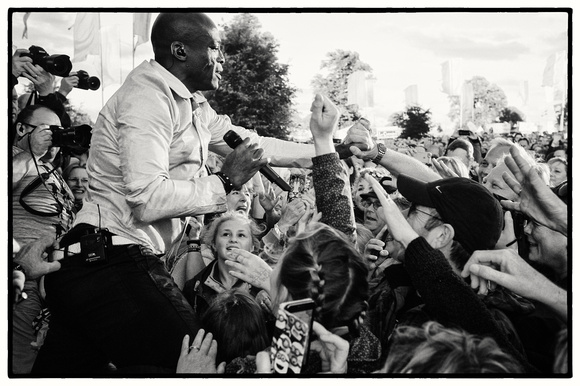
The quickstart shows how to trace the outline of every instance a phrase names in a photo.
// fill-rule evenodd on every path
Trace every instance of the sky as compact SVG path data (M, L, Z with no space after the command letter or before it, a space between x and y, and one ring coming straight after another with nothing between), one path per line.
M295 100L295 106L301 116L307 116L313 95L310 83L316 74L324 74L320 67L327 54L337 49L356 51L362 61L370 65L374 78L374 107L362 110L376 126L387 126L391 115L405 108L405 88L417 84L419 105L432 111L433 122L448 130L452 125L448 117L449 103L447 95L442 92L442 63L450 59L462 59L464 80L479 74L505 91L509 105L518 108L530 122L541 123L553 119L552 110L545 97L545 90L541 85L546 61L551 54L568 48L568 13L543 10L524 11L516 8L505 12L494 10L477 11L466 8L435 9L423 8L415 12L394 12L389 9L340 8L310 9L303 7L274 12L270 9L262 9L256 14L262 26L262 31L271 33L279 44L278 60L289 65L289 82L299 90ZM22 13L14 13L12 20L12 41L15 47L26 48L33 44L41 46L50 54L68 54L74 61L73 29L76 13L60 9L56 12L37 12L33 9L28 21L28 39L22 39L23 24ZM121 37L124 41L123 78L136 65L153 57L151 45L147 43L137 47L133 58L131 54L131 12L101 13L102 28L118 25ZM106 86L97 91L75 89L69 96L73 104L79 105L95 119L102 104L119 86ZM228 13L208 13L218 26L228 22L239 9L227 9ZM90 63L74 63L73 70L83 69L96 76L98 70ZM520 96L521 83L528 81L529 96L526 104Z

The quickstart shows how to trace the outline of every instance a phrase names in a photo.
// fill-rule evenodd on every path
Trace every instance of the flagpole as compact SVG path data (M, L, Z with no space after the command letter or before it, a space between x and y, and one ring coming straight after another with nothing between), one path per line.
M105 70L104 72L103 63L103 42L101 30L102 25L101 24L101 15L102 14L98 13L99 28L99 32L100 38L99 37L100 47L100 53L99 57L101 70L101 75L103 78L103 82L101 89L101 109L104 105L104 90L106 86L104 76Z
M560 125L560 130L558 131L563 131L563 126L564 110L565 100L567 89L566 85L567 73L567 67L566 69L567 60L562 60L562 81L561 79L562 87L562 92L561 107L560 112L561 110L560 122L559 127ZM567 55L567 50L566 53Z

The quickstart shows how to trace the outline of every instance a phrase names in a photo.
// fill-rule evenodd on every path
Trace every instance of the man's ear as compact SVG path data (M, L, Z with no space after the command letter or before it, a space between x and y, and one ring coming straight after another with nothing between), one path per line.
M451 244L455 235L453 227L449 224L443 224L431 230L429 237L429 244L435 249L442 249L446 246Z
M18 135L19 136L23 136L25 133L25 129L24 125L20 122L17 122L16 125L16 132Z
M185 45L181 42L176 41L171 43L171 52L173 56L177 59L181 61L185 61L187 57L185 47Z

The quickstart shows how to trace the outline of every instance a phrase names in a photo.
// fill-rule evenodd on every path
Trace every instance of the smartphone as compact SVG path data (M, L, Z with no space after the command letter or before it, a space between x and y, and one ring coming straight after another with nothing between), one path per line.
M302 174L297 174L295 173L290 175L289 182L291 189L288 193L288 203L297 198L301 198L306 188L306 175Z
M310 348L310 335L312 330L313 316L315 305L314 301L309 298L287 302L280 304L277 314L270 354L274 373L281 374L299 374L307 362Z

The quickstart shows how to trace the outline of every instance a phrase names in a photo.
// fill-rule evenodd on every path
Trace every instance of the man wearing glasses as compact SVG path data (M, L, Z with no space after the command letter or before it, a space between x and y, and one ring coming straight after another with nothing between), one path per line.
M36 243L46 244L70 229L73 218L73 195L54 164L60 148L52 146L52 132L49 126L60 126L60 117L50 109L40 105L31 105L20 111L15 123L16 141L13 147L12 170L12 227L13 237L21 247ZM42 340L42 334L37 334L33 325L35 318L39 316L44 305L40 294L37 267L32 267L19 259L23 256L16 256L14 262L16 269L23 270L26 277L24 288L18 299L14 303L12 319L12 371L16 374L25 374L30 372ZM46 264L47 273L52 269L58 269L57 265Z

